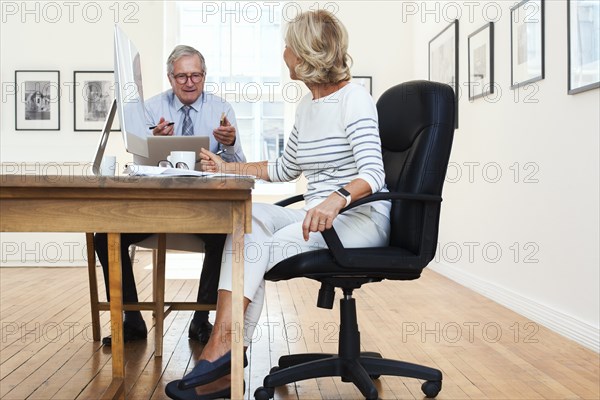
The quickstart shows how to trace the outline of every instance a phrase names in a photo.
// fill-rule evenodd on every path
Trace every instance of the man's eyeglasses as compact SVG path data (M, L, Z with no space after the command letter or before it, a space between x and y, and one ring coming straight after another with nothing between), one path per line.
M177 162L174 167L173 165L170 161L166 160L162 160L158 162L158 167L165 168L174 168L185 169L189 169L186 163L184 162Z
M186 74L182 73L178 74L172 74L170 75L174 78L177 83L182 84L186 84L189 78L194 83L198 83L202 81L202 80L205 76L204 72L201 73L196 73Z

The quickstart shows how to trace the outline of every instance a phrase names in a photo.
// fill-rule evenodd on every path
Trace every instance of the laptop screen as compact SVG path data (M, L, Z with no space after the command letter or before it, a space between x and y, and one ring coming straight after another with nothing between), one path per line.
M147 138L148 148L148 156L146 157L134 155L134 163L140 165L157 166L159 161L166 160L171 151L193 151L199 154L201 148L209 149L209 136L152 136ZM201 169L198 162L195 169L197 170Z

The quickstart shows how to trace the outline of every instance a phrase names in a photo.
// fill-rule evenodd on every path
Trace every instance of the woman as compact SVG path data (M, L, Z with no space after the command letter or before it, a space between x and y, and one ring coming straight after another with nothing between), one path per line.
M261 314L264 297L264 273L280 261L298 253L326 247L321 232L334 226L345 247L373 247L387 245L389 233L389 202L383 201L361 206L338 216L340 210L352 202L375 192L386 190L377 119L377 112L373 100L363 87L349 82L350 78L347 32L342 24L328 11L303 12L288 25L285 40L286 44L283 57L293 79L302 81L312 92L299 103L294 126L283 155L273 162L227 163L213 153L203 149L201 153L203 169L208 171L245 174L250 173L266 181L291 181L303 173L308 181L304 209L289 209L268 204L254 204L252 212L252 233L245 236L244 243L252 245L254 251L245 257L244 307L245 313L245 347ZM171 382L165 391L171 398L186 398L207 399L228 396L230 387L231 309L231 238L228 237L223 255L215 327L196 367L180 381Z

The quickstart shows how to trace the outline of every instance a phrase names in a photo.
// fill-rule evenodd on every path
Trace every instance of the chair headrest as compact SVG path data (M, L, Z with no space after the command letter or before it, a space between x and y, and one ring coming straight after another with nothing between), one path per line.
M415 139L424 128L434 124L445 124L454 125L454 110L455 98L453 89L447 84L421 80L407 82L394 86L383 93L377 103L379 122L379 130L383 148L395 152L402 152L409 148Z

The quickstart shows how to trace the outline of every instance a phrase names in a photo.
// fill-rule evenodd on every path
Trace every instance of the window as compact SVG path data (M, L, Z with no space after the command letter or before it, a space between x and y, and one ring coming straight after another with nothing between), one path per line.
M284 48L282 23L281 3L179 1L176 5L180 23L176 42L193 46L203 53L207 64L206 92L221 96L231 104L236 113L239 133L246 156L249 161L272 160L282 154L285 140L292 126L294 103L285 102L282 95L283 81L287 76L287 69L283 63L282 54ZM278 193L292 193L295 188L294 184L278 185L266 191L257 184L258 191L271 194Z

